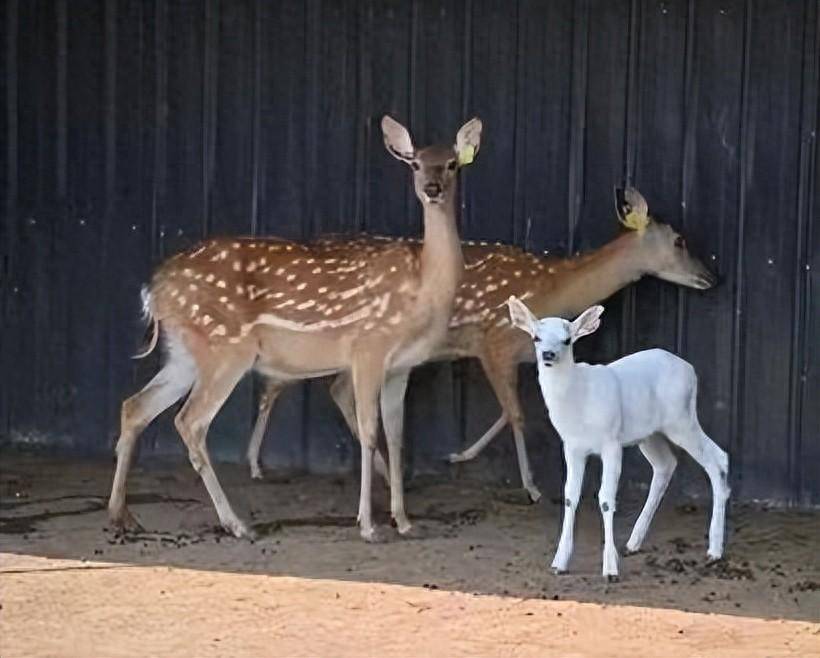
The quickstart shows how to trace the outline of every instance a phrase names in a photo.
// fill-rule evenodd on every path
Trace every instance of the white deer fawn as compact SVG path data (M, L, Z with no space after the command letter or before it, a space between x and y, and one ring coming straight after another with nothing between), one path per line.
M512 295L525 299L538 314L569 317L606 298L647 274L695 289L707 289L714 285L715 277L698 259L689 253L684 238L668 225L650 218L646 201L636 189L616 189L616 207L619 219L628 230L601 248L577 258L541 257L510 246L464 243L465 273L455 300L455 307L446 340L431 356L429 360L477 357L502 407L502 415L479 440L461 453L450 455L450 461L457 462L473 459L495 438L509 422L512 426L522 483L534 502L541 496L533 480L524 440L524 419L517 392L519 362L534 362L535 356L531 342L518 331L511 328L505 310L507 298ZM284 386L278 381L270 380L260 400L259 411L248 449L248 457L253 477L261 477L258 455L271 407ZM356 430L350 383L342 373L333 383L330 391L354 434ZM385 473L384 461L377 455L376 469Z
M358 435L361 440L361 486L358 518L362 537L370 542L379 538L371 516L371 477L380 403L389 452L392 516L401 535L412 530L404 509L401 463L401 411L410 368L428 358L445 336L463 266L456 224L457 174L462 166L471 163L479 147L482 124L475 118L458 130L455 145L415 148L405 127L385 115L381 125L387 150L412 168L416 194L424 210L424 244L368 239L327 239L303 244L271 238L228 238L205 241L159 266L144 294L145 311L155 322L149 353L163 332L168 354L163 368L145 388L123 403L116 469L109 506L110 519L118 525L136 524L125 504L126 479L135 443L141 430L164 410L189 392L189 396L174 422L212 499L222 525L238 537L253 534L233 511L211 465L205 439L211 421L242 376L253 368L279 384L342 372L349 373Z
M686 361L664 350L652 349L634 353L604 366L574 362L573 346L577 339L597 331L604 308L600 305L589 308L572 322L554 317L538 320L520 299L510 297L509 308L512 323L532 338L537 358L538 380L551 422L561 436L567 470L563 527L552 567L558 572L566 572L573 548L574 522L588 455L599 455L602 461L602 475L598 498L604 526L603 575L614 579L618 576L618 554L614 543L613 524L623 448L636 444L652 466L653 474L648 496L627 544L627 551L638 551L677 464L667 440L684 449L704 468L711 482L713 504L709 535L708 558L719 559L723 553L725 509L729 494L728 480L729 456L703 432L697 416L697 377L693 367Z

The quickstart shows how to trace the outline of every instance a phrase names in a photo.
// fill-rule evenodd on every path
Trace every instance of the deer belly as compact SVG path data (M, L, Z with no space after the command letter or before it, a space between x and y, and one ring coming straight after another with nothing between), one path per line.
M315 333L311 334L285 331L273 331L267 329L258 333L259 337L259 354L254 369L268 376L281 381L327 376L339 372L347 367L346 355L349 351L349 346L346 341L328 332Z
M389 367L392 369L402 369L411 368L424 362L431 357L434 351L437 341L428 337L401 345L390 353L388 360Z

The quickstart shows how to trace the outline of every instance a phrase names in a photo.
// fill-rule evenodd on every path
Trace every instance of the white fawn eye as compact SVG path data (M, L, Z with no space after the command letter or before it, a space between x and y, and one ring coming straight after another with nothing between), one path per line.
M570 345L571 340L572 339L568 338L563 341L563 344L566 346Z
M533 341L536 343L540 343L541 342L541 338L537 335L533 337Z

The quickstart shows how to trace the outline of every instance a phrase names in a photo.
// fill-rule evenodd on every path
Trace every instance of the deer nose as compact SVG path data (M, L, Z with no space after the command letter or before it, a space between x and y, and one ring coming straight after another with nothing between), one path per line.
M555 359L556 355L554 351L548 350L544 350L546 351L542 351L542 359L545 361L552 361Z
M430 182L425 184L423 189L425 194L431 199L436 198L441 195L442 189L441 185L436 182Z

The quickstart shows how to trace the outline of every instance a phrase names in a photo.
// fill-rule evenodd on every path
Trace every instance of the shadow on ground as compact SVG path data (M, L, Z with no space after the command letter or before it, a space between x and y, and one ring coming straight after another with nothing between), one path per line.
M733 505L725 561L708 565L705 552L709 508L666 501L657 515L643 553L621 558L621 582L605 583L600 575L600 519L593 498L582 501L571 574L555 577L548 568L558 536L561 508L557 501L544 500L536 505L523 505L523 497L508 490L465 481L415 480L408 485L408 512L421 531L421 538L405 540L389 529L386 544L363 544L355 526L358 486L356 477L282 476L251 482L244 466L218 465L219 476L237 512L253 524L260 536L254 541L234 539L215 527L216 517L206 493L187 462L134 467L129 485L128 503L147 531L123 534L108 526L105 508L114 466L110 462L48 459L5 454L0 478L0 551L46 557L369 582L384 582L471 593L657 607L758 617L820 621L820 513ZM616 519L616 539L622 548L639 510L642 492L624 491ZM375 488L375 509L389 510L387 491L378 483ZM386 525L388 516L380 511L377 520Z

